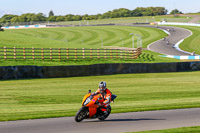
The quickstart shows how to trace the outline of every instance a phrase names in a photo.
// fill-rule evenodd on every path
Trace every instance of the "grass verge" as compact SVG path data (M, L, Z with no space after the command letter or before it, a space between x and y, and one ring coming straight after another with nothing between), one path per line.
M155 130L149 131L135 132L133 133L199 133L200 131L200 126L194 126L196 127L191 127L177 128L173 129L161 130Z
M189 37L184 40L179 47L183 50L190 52L196 51L195 52L197 53L195 54L200 54L200 49L199 45L200 39L200 27L192 26L194 27L190 26L181 26L181 27L189 30L192 31L193 35L192 33L192 36Z
M113 113L128 112L138 111L157 110L168 109L189 108L200 107L200 95L199 97L200 89L200 80L199 76L200 72L181 72L179 73L158 73L136 74L111 75L107 76L94 76L82 77L62 78L18 80L8 80L0 82L0 121L28 119L42 118L55 117L74 116L76 112L81 106L81 102L84 95L90 89L94 92L97 88L99 81L106 81L110 90L118 96L114 104L111 104Z

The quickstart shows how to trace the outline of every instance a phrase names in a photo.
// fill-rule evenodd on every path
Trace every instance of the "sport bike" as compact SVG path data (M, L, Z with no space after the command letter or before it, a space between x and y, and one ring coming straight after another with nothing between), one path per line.
M75 116L75 120L76 122L80 122L84 119L98 118L100 120L104 120L110 115L111 111L111 107L110 105L107 107L106 108L101 106L101 103L103 103L104 99L102 98L100 94L97 94L91 93L91 90L89 90L88 94L85 95L82 101L82 106L78 111ZM114 100L117 96L116 95L112 95L111 97L111 101L114 102Z

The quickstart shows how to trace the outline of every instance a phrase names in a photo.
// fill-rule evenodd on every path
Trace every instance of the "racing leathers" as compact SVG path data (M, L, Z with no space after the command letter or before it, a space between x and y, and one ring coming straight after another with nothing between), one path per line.
M110 90L106 88L102 93L100 89L99 89L94 93L96 94L100 94L103 99L103 103L102 101L101 106L107 108L111 101L111 98L112 94Z

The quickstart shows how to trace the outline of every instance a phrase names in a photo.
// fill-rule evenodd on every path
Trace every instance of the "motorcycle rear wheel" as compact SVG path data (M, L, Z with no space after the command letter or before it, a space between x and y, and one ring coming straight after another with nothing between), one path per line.
M76 123L77 122L81 122L87 115L87 109L85 107L81 107L83 108L80 108L78 112L76 113L75 118Z
M108 114L104 115L104 114L98 118L99 120L103 121L104 120L110 115L111 111L111 106L110 105L106 108L109 108L107 110Z

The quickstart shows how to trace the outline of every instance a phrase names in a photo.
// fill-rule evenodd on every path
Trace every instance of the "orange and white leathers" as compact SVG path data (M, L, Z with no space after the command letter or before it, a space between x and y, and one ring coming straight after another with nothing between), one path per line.
M111 100L111 98L112 94L110 90L106 88L104 92L100 93L101 90L99 89L94 93L96 94L100 94L103 99L103 104L102 102L103 105L101 106L106 107L110 104Z

